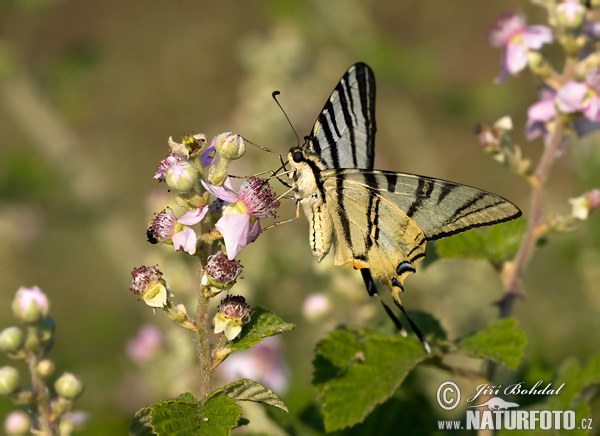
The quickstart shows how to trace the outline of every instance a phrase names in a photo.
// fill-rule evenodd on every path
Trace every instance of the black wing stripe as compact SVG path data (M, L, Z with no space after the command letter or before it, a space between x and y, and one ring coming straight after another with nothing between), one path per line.
M379 220L379 207L380 199L376 192L378 188L378 184L377 179L373 173L364 173L365 184L369 187L369 197L367 210L368 214L367 223L367 228L365 246L367 251L377 242L379 235L378 218Z
M430 197L432 192L434 188L434 184L431 180L424 178L419 178L418 185L414 193L415 199L411 204L409 208L405 214L410 218L417 212L421 206L424 200L426 200Z
M331 163L334 168L337 168L339 164L337 149L331 128L331 125L337 129L335 124L331 124L328 122L326 113L331 113L331 109L327 112L324 110L319 116L318 120L320 121L322 131L329 146L327 147L330 152L331 156ZM328 101L324 109L331 108L331 102Z
M356 64L356 75L359 86L359 93L361 102L362 114L365 121L364 129L367 133L367 142L366 146L367 162L366 169L372 169L374 162L374 139L376 131L375 112L375 83L374 76L368 66L362 63Z
M351 233L349 220L345 209L344 200L344 195L343 191L344 187L344 177L340 175L336 181L336 192L338 203L340 221L342 226L342 230L345 243L350 247L352 247Z
M387 191L390 192L395 192L396 182L397 184L397 178L394 174L388 173L384 173L385 177L387 181Z
M352 158L354 167L357 167L358 164L356 150L356 142L354 128L356 117L354 113L354 120L353 120L349 110L350 107L353 111L351 90L348 85L347 79L348 73L346 73L336 88L339 96L339 102L341 107L344 120L349 133L349 137L351 148ZM349 98L350 102L347 102Z
M460 218L467 216L473 212L470 211L464 214L462 213L473 206L478 202L488 196L487 192L478 192L474 197L464 203L461 207L457 208L453 214L445 221L445 225L453 222ZM500 203L502 201L498 201L490 205L486 205L482 210L488 207L494 206ZM476 212L477 210L473 211Z
M457 186L457 185L450 183L443 183L441 187L439 195L438 194L437 205L439 205Z

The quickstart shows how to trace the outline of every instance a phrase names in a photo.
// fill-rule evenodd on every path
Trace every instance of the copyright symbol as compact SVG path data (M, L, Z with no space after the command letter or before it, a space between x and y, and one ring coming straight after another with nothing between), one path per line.
M461 397L460 390L456 383L450 381L446 381L441 384L438 388L437 393L437 401L440 407L446 410L452 410L458 406Z

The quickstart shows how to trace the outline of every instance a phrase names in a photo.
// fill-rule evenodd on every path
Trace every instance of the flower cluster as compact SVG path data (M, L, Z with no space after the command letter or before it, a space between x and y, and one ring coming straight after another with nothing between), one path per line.
M526 128L526 137L530 140L540 137L545 138L559 118L566 117L572 124L575 131L581 136L600 127L600 56L594 50L590 50L600 38L599 23L592 20L597 14L593 11L588 11L579 0L565 0L559 3L552 2L547 5L549 12L551 26L539 25L527 26L522 15L514 13L505 13L491 27L488 34L489 41L494 46L502 48L501 72L496 81L501 82L509 75L514 75L528 67L542 82L539 101L529 107ZM561 45L567 56L567 74L559 74L555 72L541 51L542 47L556 41Z
M267 181L253 176L246 179L236 191L228 174L230 162L243 156L246 151L246 142L241 136L226 132L216 136L208 143L206 136L201 134L184 137L180 143L168 138L169 154L158 165L154 179L165 183L176 196L175 202L184 212L177 212L172 208L166 208L157 213L146 229L147 242L172 246L174 251L196 256L200 261L202 269L201 291L206 298L212 298L224 291L229 291L236 282L242 270L241 263L234 259L246 245L256 240L262 229L259 219L276 218L276 211L280 204ZM169 286L156 266L141 266L132 271L131 289L144 302L152 308L161 308L172 321L186 329L197 330L196 320L188 317L185 306L172 304L174 296ZM249 315L235 316L236 310L224 311L228 327L215 319L215 333L224 332L229 341L239 334Z
M529 141L542 138L547 148L552 147L554 154L559 156L570 134L576 134L580 137L600 128L600 55L597 51L597 46L600 41L600 23L596 21L598 17L598 2L589 2L585 5L579 0L539 2L548 10L548 25L527 25L523 16L516 13L504 13L490 28L488 38L491 45L502 48L501 72L495 82L500 82L528 67L540 82L539 100L528 107L524 134ZM534 184L538 182L529 161L521 157L521 151L518 147L510 148L507 132L513 128L500 127L497 122L493 127L479 127L477 133L479 142L485 150L493 154L495 159L507 165ZM594 193L596 189L572 201L573 207L572 218L586 219L590 211L596 210ZM557 72L542 50L547 44L554 44L564 51L565 64L562 72Z
M53 382L55 395L51 395L47 382L55 374L56 366L47 355L54 343L54 322L49 316L50 303L47 297L39 287L35 286L30 288L23 287L18 290L12 303L13 316L23 325L7 327L0 332L0 350L14 360L22 360L30 370L31 382L25 384L17 368L10 366L0 367L0 395L10 395L15 404L25 406L29 413L18 411L12 413L5 419L5 428L8 434L57 434L59 428L82 428L88 417L81 412L71 412L74 401L83 391L83 385L80 379L71 373L65 372Z

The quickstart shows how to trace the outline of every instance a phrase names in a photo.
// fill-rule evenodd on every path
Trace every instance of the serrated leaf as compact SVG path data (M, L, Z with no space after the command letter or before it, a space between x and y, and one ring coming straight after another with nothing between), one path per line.
M294 324L285 322L280 318L274 314L260 307L256 307L249 323L245 325L239 337L227 343L225 347L232 351L236 350L247 349L259 342L264 338L285 332L295 328Z
M400 336L385 336L367 329L344 329L335 330L317 344L315 358L313 364L314 369L313 384L322 397L326 431L338 430L361 422L374 408L392 395L412 368L428 356L418 341Z
M288 412L287 408L281 399L270 389L265 387L258 383L248 379L242 379L226 386L213 392L209 398L219 396L227 396L237 401L251 401L268 405Z
M487 259L495 264L500 264L505 260L514 256L518 249L526 228L526 220L523 218L522 218L499 224L483 229L476 229L452 236L452 237L436 241L436 246L437 252L440 257L450 258L454 257L475 258L480 258Z
M523 354L523 349L527 342L526 336L523 330L517 326L516 320L512 318L507 318L498 321L455 342L458 349L463 352L471 355L492 360L496 362L504 364L515 370L518 366Z
M129 433L133 436L149 436L153 435L162 436L172 435L181 436L228 436L232 428L236 426L241 414L241 408L235 404L234 400L228 397L220 397L211 399L201 403L188 392L174 399L166 400L144 408L137 412L130 426Z

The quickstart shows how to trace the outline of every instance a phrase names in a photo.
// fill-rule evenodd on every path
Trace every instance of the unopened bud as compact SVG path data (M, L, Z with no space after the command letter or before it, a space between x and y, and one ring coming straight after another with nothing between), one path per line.
M6 352L14 352L19 350L22 346L25 340L24 332L18 327L14 326L4 329L0 334L0 349Z
M198 171L190 161L182 160L168 168L167 167L165 180L168 187L178 192L190 192L197 184L199 179L199 175Z
M41 377L46 378L50 376L54 373L55 369L55 364L52 360L48 359L44 359L37 363L36 371Z
M83 389L83 385L79 378L72 374L73 373L65 372L60 378L56 380L55 385L55 389L58 395L64 398L69 399L74 399L82 393Z
M13 393L19 388L20 384L20 377L18 371L14 368L9 366L5 366L0 368L0 395L8 395Z
M28 323L35 323L47 316L49 309L49 303L46 296L38 286L30 288L23 287L18 290L12 304L12 309L15 316L19 319Z
M14 411L7 416L4 422L4 426L5 434L9 436L14 436L29 435L32 423L31 419L27 413L22 411Z
M560 25L568 29L578 29L583 24L586 11L584 7L579 0L564 0L557 8L557 20Z
M215 145L215 149L218 154L227 159L232 160L238 159L244 155L246 151L246 145L244 140L241 136L232 134L231 132L227 132L221 134L216 137Z

